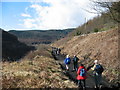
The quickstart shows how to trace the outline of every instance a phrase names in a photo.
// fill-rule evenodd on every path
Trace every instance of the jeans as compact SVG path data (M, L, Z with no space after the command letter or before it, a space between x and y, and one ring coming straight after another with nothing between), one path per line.
M78 86L82 88L86 88L84 87L86 86L85 79L81 80L78 80Z
M74 67L72 68L77 71L78 69L78 63L77 62L73 62Z
M98 73L94 74L94 78L96 87L99 87L101 83L102 77L102 75L100 74L96 74Z

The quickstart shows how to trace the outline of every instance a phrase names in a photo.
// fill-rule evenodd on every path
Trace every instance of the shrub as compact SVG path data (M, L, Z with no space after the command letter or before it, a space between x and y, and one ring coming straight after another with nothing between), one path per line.
M99 31L97 27L96 29L95 27L94 32L98 32Z
M82 33L78 31L77 33L76 31L76 36L83 34Z

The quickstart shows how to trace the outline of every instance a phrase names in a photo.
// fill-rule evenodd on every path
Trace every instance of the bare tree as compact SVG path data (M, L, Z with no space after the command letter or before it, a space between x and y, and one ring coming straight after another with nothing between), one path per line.
M94 10L98 12L96 13L109 13L109 14L113 20L114 19L116 22L120 23L120 1L116 2L108 2L108 0L105 1L105 0L104 1L104 3L102 0L102 2L99 0L95 1L97 0L94 1L92 0L93 3L92 8ZM109 1L110 1L111 0L109 0Z

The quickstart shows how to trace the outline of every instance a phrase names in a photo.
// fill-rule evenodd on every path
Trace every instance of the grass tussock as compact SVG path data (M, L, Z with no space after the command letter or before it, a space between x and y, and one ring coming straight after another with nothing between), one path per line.
M36 51L30 52L23 60L16 62L8 63L10 62L5 62L2 64L3 68L1 72L2 72L2 87L5 88L75 88L76 86L73 82L68 79L62 72L59 65L57 63L52 57L50 53L50 47L46 46L39 46Z

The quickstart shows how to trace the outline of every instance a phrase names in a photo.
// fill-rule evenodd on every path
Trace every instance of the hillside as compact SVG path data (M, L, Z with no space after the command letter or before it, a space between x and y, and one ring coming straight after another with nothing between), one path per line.
M76 88L77 86L73 82L69 80L69 78L64 75L57 61L54 60L51 54L51 47L45 45L41 45L39 46L38 46L36 51L33 51L31 52L27 55L20 61L14 62L8 63L10 62L3 62L2 65L2 87L5 88L9 89L12 88L30 88L54 88Z
M118 42L118 37L120 33L119 31L118 33L118 28L115 28L110 30L102 32L94 33L82 35L77 36L69 37L64 38L58 41L51 45L54 47L58 47L62 49L62 53L64 54L68 54L72 57L73 55L77 55L80 59L81 61L84 60L83 65L84 63L86 67L93 63L93 60L98 59L100 63L104 65L105 70L103 74L103 76L107 78L109 82L113 83L114 82L120 82L119 80L120 80L119 76L120 74L120 70L118 50L119 45Z
M21 58L27 53L31 50L32 50L35 48L31 46L27 46L26 44L22 43L19 41L18 41L17 37L1 29L0 28L2 35L1 33L2 37L2 60L5 61L15 61Z
M66 35L74 30L74 27L73 29L69 29L59 30L34 30L22 31L10 30L9 33L16 35L20 41L26 43L27 44L31 44L29 45L34 44L48 44L53 42L57 40L66 36Z
M97 32L105 31L109 30L118 26L118 23L111 19L109 15L108 14L110 13L103 13L102 15L95 17L92 19L88 21L74 30L74 31L69 34L69 36L78 36L79 35L92 33Z

